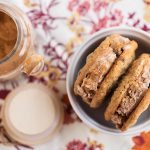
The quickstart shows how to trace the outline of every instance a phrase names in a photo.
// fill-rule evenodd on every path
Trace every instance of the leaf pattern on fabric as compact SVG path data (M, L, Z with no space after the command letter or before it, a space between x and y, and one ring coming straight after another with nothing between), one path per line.
M20 0L22 1L15 0L11 0L18 6L25 11L30 20L31 20L36 37L35 40L35 49L44 56L45 60L45 65L42 72L38 76L34 77L32 76L28 77L25 75L21 75L11 81L4 82L0 84L0 98L2 103L6 97L13 89L17 87L24 82L28 83L29 82L31 83L36 82L44 84L52 88L55 93L59 95L64 107L65 114L64 125L61 132L57 136L53 141L57 143L54 148L46 144L40 150L58 150L65 146L65 150L102 150L108 147L111 143L103 145L97 141L98 141L97 135L104 140L111 137L108 135L99 133L99 132L93 129L89 132L84 131L84 135L87 140L80 140L80 128L78 133L76 133L72 130L71 136L68 132L68 128L75 125L76 123L80 123L83 125L81 120L77 116L73 110L70 103L65 89L65 85L67 70L73 53L85 40L88 37L92 34L105 28L116 26L125 25L138 28L150 33L150 0L133 1L117 0ZM128 149L137 150L149 150L150 144L149 143L150 136L150 132L142 132L141 134L133 137L128 138L128 141L133 141L134 145L126 148ZM25 147L30 149L30 147L18 144L14 141L8 142L18 150L24 149ZM110 148L117 150L119 144L122 145L124 140L117 138L113 142L113 146L116 145L117 146ZM125 7L121 7L120 3L121 4L130 4L126 6L133 7L132 4L136 7L136 2L139 7L136 9L129 9ZM5 132L2 128L1 132L0 137L4 138ZM93 140L89 140L89 136L92 136L96 137L96 141ZM67 138L66 137L61 137L62 132L68 134ZM141 13L137 10L143 7ZM111 141L105 141L106 143ZM78 137L75 136L78 134Z
M66 147L66 150L103 150L103 145L98 143L97 141L90 141L89 139L85 142L80 141L82 140L73 140L68 143Z

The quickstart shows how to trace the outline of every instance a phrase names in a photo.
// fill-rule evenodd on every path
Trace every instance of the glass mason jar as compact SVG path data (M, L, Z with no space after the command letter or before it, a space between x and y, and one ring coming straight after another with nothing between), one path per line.
M11 2L7 1L0 0L0 12L8 15L14 22L16 26L17 32L16 31L17 36L16 41L13 48L12 49L6 56L1 59L0 60L0 80L6 80L14 77L20 73L21 72L23 72L27 74L28 75L34 75L38 73L38 72L42 70L44 63L43 59L40 55L36 54L34 50L33 38L33 31L31 23L26 15L17 7L13 4ZM0 51L1 53L1 49L0 47Z

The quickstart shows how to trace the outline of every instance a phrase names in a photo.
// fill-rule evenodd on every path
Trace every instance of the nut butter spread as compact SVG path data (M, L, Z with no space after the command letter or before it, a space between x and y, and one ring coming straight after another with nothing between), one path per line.
M16 25L12 18L5 13L1 12L0 13L0 59L4 58L6 56L11 52L15 45L17 38L17 30Z
M0 4L0 81L2 81L14 78L22 72L23 72L29 75L34 74L34 75L41 71L44 64L43 58L37 54L36 53L34 47L33 34L32 30L32 26L29 19L28 18L22 11L15 6L6 4L4 3Z

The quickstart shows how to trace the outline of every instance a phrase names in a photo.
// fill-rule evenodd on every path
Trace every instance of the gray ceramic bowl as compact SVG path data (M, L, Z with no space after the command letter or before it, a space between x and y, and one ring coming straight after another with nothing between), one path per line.
M85 64L86 58L99 44L99 43L105 39L105 37L109 35L114 33L118 33L129 38L137 41L139 46L136 55L137 56L142 53L150 53L150 35L147 33L143 31L134 28L124 27L114 27L116 28L111 28L103 30L100 31L90 37L79 49L73 56L71 64L70 64L67 76L67 91L69 98L70 101L73 108L82 121L94 128L105 133L126 135L135 133L139 132L143 130L150 125L150 109L149 109L142 114L138 120L138 122L126 132L121 132L115 128L115 126L110 122L105 121L104 118L104 111L108 103L109 99L109 97L107 97L105 101L99 108L95 109L91 108L86 104L84 103L80 97L74 95L73 88L74 82L76 79L78 73L82 66Z

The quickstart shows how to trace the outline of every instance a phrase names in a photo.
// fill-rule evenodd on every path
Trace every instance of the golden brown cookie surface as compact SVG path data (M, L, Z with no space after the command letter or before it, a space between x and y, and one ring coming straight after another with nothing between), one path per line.
M113 85L122 73L126 70L128 66L132 61L134 57L134 53L137 47L137 43L133 41L131 41L127 38L121 36L117 34L115 34L106 38L94 52L90 54L87 58L86 63L81 70L80 70L74 85L74 90L75 94L81 96L84 101L93 107L96 107L100 105L100 101L102 101L106 94L101 99L99 102L99 98L95 98L95 94L96 96L99 91L100 93L99 89L103 83L103 80L105 80L105 77L108 76L106 81L105 84L107 84L107 79L108 81L110 77L114 77L113 82L108 85L104 90L105 93L108 93ZM111 72L109 77L108 75L111 68L115 68L112 70L117 72L118 69L118 73L117 76L113 76ZM119 63L119 68L118 66ZM93 100L94 97L94 102Z
M126 131L127 129L135 124L142 113L149 107L150 103L150 89L148 89L148 90L144 96L144 97L136 108L132 113L128 119L123 125L121 129L122 131Z
M120 130L124 130L127 129L130 125L130 121L128 121L128 119L132 114L140 102L141 100L144 96L146 92L149 87L150 81L150 55L148 54L143 54L135 61L129 70L128 74L125 76L121 82L118 87L115 91L107 108L106 107L105 115L105 119L107 120L111 120L116 126L116 127L122 129ZM126 124L126 125L124 128L124 124ZM125 123L128 122L127 124Z
M135 57L135 51L137 47L137 43L135 41L128 42L130 43L123 48L125 49L119 57L114 63L112 67L109 72L104 79L97 92L94 96L93 98L90 106L93 107L97 107L101 104L105 97L116 84L120 76L125 73L125 72L130 65L133 61Z

